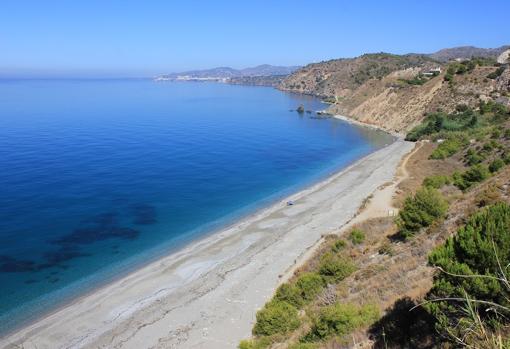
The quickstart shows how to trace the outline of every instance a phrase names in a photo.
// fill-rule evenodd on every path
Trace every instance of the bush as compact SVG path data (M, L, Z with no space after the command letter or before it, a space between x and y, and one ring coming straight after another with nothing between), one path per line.
M315 273L305 273L298 278L296 282L296 286L300 292L301 297L305 301L310 301L314 299L321 291L324 286L324 280L319 274Z
M405 239L422 228L426 227L433 223L436 220L443 217L447 211L448 205L440 193L435 189L428 187L424 187L417 192L413 197L407 197L397 219L397 224L400 230L400 233Z
M471 149L469 149L466 154L466 161L469 166L470 166L481 163L486 158L484 154L477 153L475 150Z
M495 79L499 77L504 71L505 70L505 66L500 66L493 72L487 75L487 78L491 79Z
M315 299L315 298L320 292L324 286L324 281L320 274L314 273L304 273L298 278L294 284L286 283L280 286L277 290L274 297L274 300L286 302L299 309L305 304Z
M332 281L336 282L340 281L344 279L354 272L356 269L353 263L348 257L340 256L331 253L327 253L321 257L319 268L319 273L324 277L327 282Z
M495 129L492 131L491 138L495 139L499 139L501 137L502 133L499 129Z
M342 250L346 247L346 241L344 240L338 240L333 244L332 249L333 252L337 253Z
M269 336L275 334L282 334L294 330L299 326L300 322L297 309L289 303L276 300L273 300L266 304L263 309L259 310L256 315L256 322L253 329L253 334L260 336Z
M471 166L468 170L461 174L462 173L455 172L453 175L453 181L455 186L462 190L467 190L473 185L477 183L481 182L489 177L490 177L490 172L486 166L479 164Z
M447 185L451 184L451 179L449 176L443 175L435 175L427 177L426 177L423 182L423 186L432 188L439 189L444 186Z
M459 139L465 141L465 134L458 134L461 132L463 133L468 130L473 129L479 126L479 115L475 111L468 107L461 107L456 112L448 114L443 112L429 113L421 124L412 129L406 136L406 140L415 141L423 137L435 134L439 134L442 132L450 133L455 132L457 136L461 136Z
M336 304L325 307L320 310L318 315L314 319L312 328L310 332L304 339L310 341L327 338L331 336L343 336L348 334L358 328L369 325L378 320L379 316L379 311L377 307L373 305L365 305L361 307L353 304Z
M433 159L444 159L453 155L461 149L467 144L466 140L456 138L446 139L443 143L440 143L438 147L431 153L430 158Z
M433 286L427 297L429 299L459 297L464 298L466 293L472 298L477 300L493 302L503 306L509 306L509 290L494 278L503 276L510 277L508 266L510 262L510 206L505 203L499 203L481 210L470 218L465 227L460 228L455 236L448 239L445 244L433 250L429 257L429 263L434 266L440 267L448 273L439 273L435 276ZM446 302L435 302L428 305L428 310L439 319L439 327L443 329L451 322L456 323L466 315L462 308ZM477 304L478 312L482 318L494 317L496 313L487 310L490 306L482 304ZM458 277L447 274L465 275L467 277ZM475 277L480 274L484 277Z
M288 283L280 285L276 291L274 298L279 301L283 301L288 303L292 305L297 308L300 308L304 304L304 300L300 290L296 285Z
M247 340L242 340L237 348L242 349L265 349L269 347L272 343L270 338L264 337L260 337L262 338Z
M491 163L489 166L489 171L492 173L494 173L498 171L505 165L504 161L498 158L491 162Z
M365 233L358 229L353 229L350 234L349 237L349 238L353 244L361 244L365 239Z

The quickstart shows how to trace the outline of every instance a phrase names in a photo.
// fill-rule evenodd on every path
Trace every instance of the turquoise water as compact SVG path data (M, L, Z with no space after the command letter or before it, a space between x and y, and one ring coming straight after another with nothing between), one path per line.
M33 319L74 297L213 230L217 229L314 182L391 142L392 138L384 133L357 127L334 119L320 120L291 111L302 103L310 110L324 109L324 105L314 98L287 94L270 88L234 86L211 83L157 83L145 80L61 80L0 81L0 331L4 332Z

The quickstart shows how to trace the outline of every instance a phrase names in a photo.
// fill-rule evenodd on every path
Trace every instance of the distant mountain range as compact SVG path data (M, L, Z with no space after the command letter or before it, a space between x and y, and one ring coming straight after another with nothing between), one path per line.
M418 63L422 64L427 60L431 65L434 62L444 63L456 59L469 59L473 57L497 58L504 52L510 50L510 45L506 45L498 48L480 48L472 46L466 46L443 49L431 54L412 54L402 55L398 60L389 62L380 61L379 58L384 57L397 57L397 55L385 54L369 54L363 55L357 58L342 58L309 65L305 67L295 66L275 66L267 64L241 69L236 69L229 67L218 67L210 69L196 70L187 71L162 75L155 78L156 81L172 80L185 81L212 81L236 84L249 85L254 85L277 86L288 76L294 73L298 73L303 69L307 69L312 66L316 67L334 65L340 64L341 67L356 62L364 56L375 61L376 65L380 65L383 71L387 70L392 71L407 65L414 66ZM353 73L349 70L347 75L340 79L345 83L352 80ZM322 76L317 78L322 81ZM338 75L336 69L334 75ZM328 87L323 84L323 88ZM361 81L364 77L360 77Z
M496 58L502 53L507 50L510 49L510 45L506 45L498 48L480 48L472 46L465 46L450 48L443 49L431 54L426 55L431 58L441 62L445 62L454 59L469 59L473 57Z
M187 71L162 75L156 78L156 80L204 80L225 81L232 78L257 77L282 76L288 75L299 69L299 66L276 66L265 64L259 66L242 69L236 69L228 67L219 67L210 69Z

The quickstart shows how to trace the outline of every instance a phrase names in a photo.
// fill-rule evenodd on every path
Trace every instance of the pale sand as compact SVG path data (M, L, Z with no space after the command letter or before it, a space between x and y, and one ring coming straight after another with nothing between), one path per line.
M81 299L32 325L0 340L0 348L136 348L235 348L241 339L249 337L256 312L271 296L284 277L317 243L323 235L337 230L352 219L362 201L384 183L391 181L403 156L413 148L414 143L398 141L366 157L338 174L271 207L228 229L191 244L183 250L157 261ZM295 204L289 207L284 203L292 199Z

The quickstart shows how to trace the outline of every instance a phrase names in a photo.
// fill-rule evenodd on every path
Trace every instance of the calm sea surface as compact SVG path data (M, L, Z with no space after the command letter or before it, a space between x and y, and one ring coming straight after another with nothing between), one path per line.
M334 119L320 120L289 111L304 103L306 109L315 110L326 108L317 99L283 93L270 88L234 86L211 83L159 83L141 80L118 80L12 81L0 81L0 332L11 330L84 292L213 230L230 223L314 182L391 142L392 138L383 133L354 126Z

